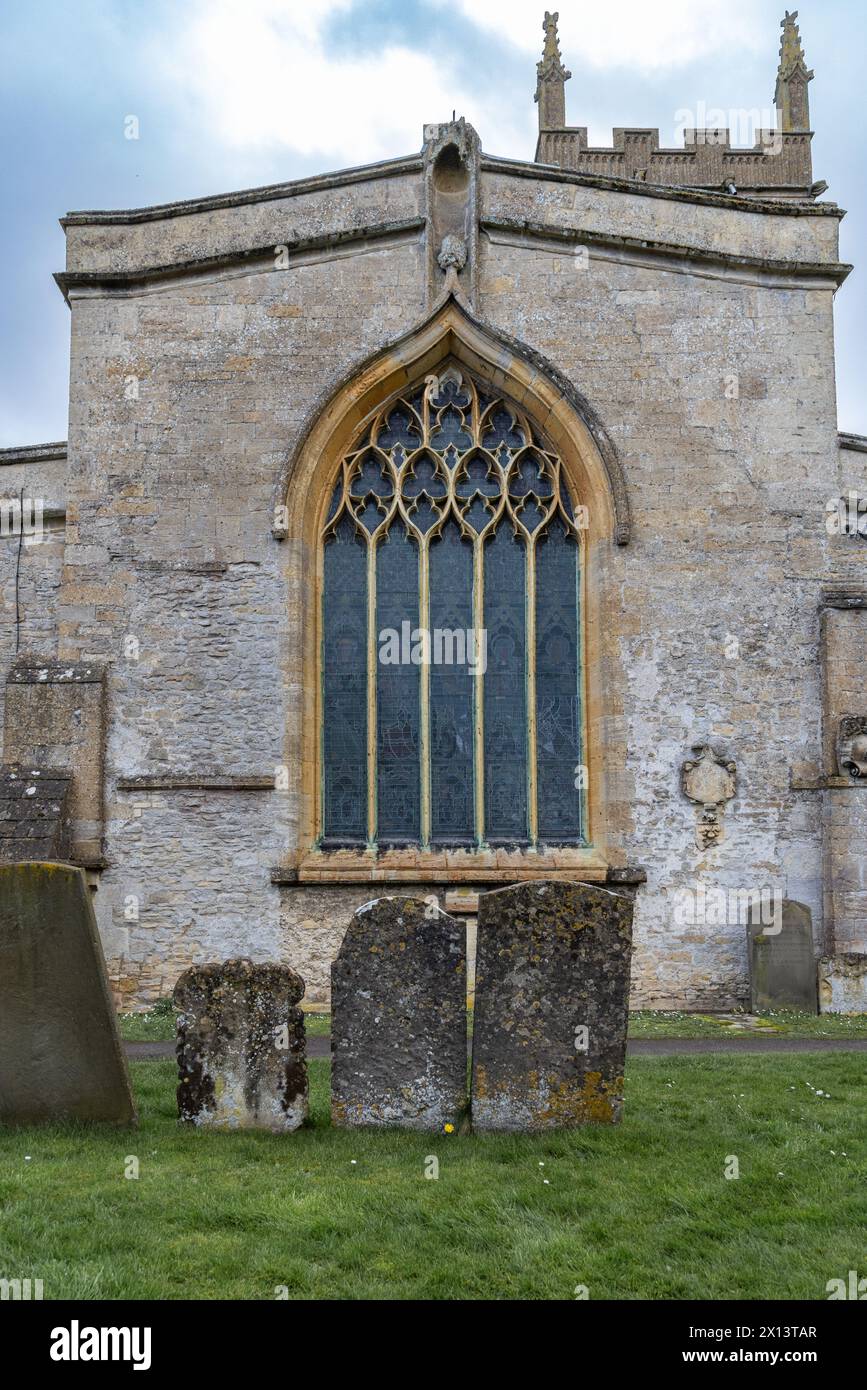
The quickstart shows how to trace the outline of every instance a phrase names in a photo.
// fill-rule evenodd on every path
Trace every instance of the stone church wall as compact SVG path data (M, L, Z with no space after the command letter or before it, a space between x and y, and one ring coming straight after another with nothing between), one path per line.
M65 567L57 611L57 656L107 664L105 867L95 899L117 992L132 1006L164 996L190 962L233 955L284 959L310 980L310 1002L327 999L328 967L351 911L383 887L272 884L271 869L298 847L299 769L288 764L286 734L302 695L287 653L297 613L290 546L271 537L273 490L282 463L320 404L356 364L415 325L425 312L420 161L415 158L356 182L315 181L289 195L101 224L68 219L72 359ZM649 881L637 891L634 1006L729 1007L747 995L744 925L681 922L674 908L702 880L726 889L775 888L811 907L817 950L823 945L822 834L817 796L791 791L792 768L814 764L822 740L818 603L822 586L848 571L852 554L824 529L824 507L840 483L834 400L831 279L798 272L801 263L836 262L836 217L752 212L735 199L639 196L484 163L476 316L542 354L591 402L618 451L630 494L632 541L607 553L597 578L607 589L605 735L610 741L609 838L618 863L644 866ZM680 793L680 767L695 743L710 743L737 764L737 796L724 808L725 839L707 854L696 847L696 810ZM172 276L112 286L111 276L171 264ZM286 242L289 268L277 269L264 252Z

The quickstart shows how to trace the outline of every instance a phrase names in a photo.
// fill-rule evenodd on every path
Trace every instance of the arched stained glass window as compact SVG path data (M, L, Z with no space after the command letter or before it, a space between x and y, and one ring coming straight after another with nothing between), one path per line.
M324 848L376 846L442 848L586 843L582 780L575 772L582 763L580 535L560 463L520 408L452 366L382 409L342 462L323 530L321 843Z

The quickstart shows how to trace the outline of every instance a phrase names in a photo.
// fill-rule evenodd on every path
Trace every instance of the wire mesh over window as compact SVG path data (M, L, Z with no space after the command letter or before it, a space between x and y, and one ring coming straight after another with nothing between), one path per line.
M451 365L379 412L341 465L323 530L321 795L321 843L324 848L418 846L429 848L585 844L581 687L580 533L560 463L520 408Z

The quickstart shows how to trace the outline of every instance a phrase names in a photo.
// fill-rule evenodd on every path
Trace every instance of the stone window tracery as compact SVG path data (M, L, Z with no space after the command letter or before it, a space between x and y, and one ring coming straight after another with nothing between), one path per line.
M379 411L343 459L323 528L321 798L320 843L324 848L418 846L427 848L586 844L581 689L580 530L560 461L519 407L451 364Z

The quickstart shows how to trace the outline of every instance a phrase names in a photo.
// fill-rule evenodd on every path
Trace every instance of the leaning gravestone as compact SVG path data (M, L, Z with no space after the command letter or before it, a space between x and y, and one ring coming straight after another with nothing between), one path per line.
M90 893L82 870L65 864L26 862L0 865L0 1123L34 1123L69 1118L135 1125L136 1113Z
M199 1126L218 1129L259 1128L283 1133L297 1129L308 1116L308 1086L303 1012L297 1006L305 991L304 980L287 966L275 963L256 964L244 958L190 967L175 984L174 1001L179 1011L177 1049L179 1076L177 1095L180 1119Z
M814 950L810 908L793 900L784 899L774 921L764 923L756 912L752 913L748 929L748 940L750 967L750 1005L752 1013L780 1009L795 1009L817 1014L817 964Z
M465 928L431 902L409 897L383 897L356 910L332 968L332 1123L341 1126L397 1126L422 1130L440 1130L445 1124L457 1125L466 1107L466 959Z
M592 885L548 881L529 883L481 895L479 909L472 1077L472 1118L474 1130L534 1131L579 1125L589 1121L616 1122L621 1117L627 1026L633 907L631 898Z

